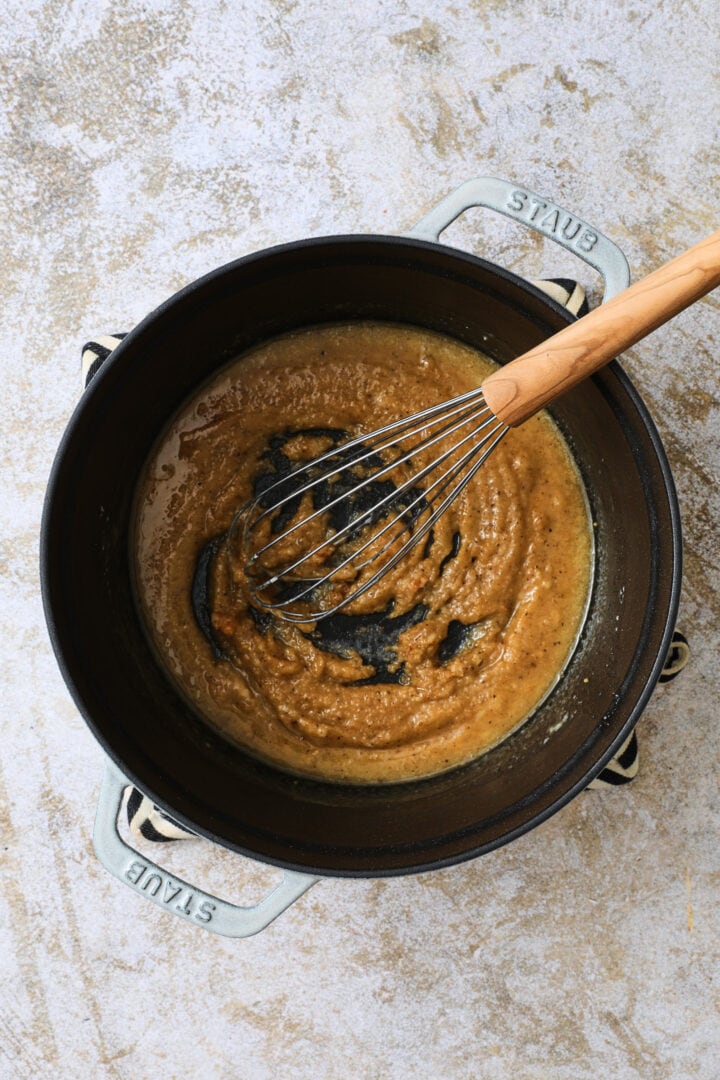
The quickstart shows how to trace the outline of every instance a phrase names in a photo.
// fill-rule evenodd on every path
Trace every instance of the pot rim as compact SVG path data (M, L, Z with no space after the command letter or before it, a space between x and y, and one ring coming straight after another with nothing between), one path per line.
M672 561L668 606L661 644L647 680L628 717L604 752L584 771L583 775L527 821L491 840L444 857L377 870L312 868L307 860L299 862L267 856L225 840L170 805L128 767L96 723L79 690L64 655L60 632L50 600L49 526L53 499L67 449L82 415L90 408L99 387L140 337L175 306L205 286L240 267L288 253L339 244L387 246L430 251L452 257L460 265L479 266L525 292L570 323L572 318L565 308L530 281L481 257L441 243L409 236L355 233L313 237L274 245L232 260L189 282L146 315L115 348L81 396L65 427L50 471L43 505L40 538L40 576L43 607L51 643L62 677L78 709L102 749L133 785L169 816L195 834L256 861L305 874L312 873L322 877L371 878L394 877L440 869L474 859L512 841L542 823L564 807L599 774L634 729L660 677L675 627L682 584L682 537L679 505L670 467L660 435L644 401L617 359L607 365L633 404L646 431L660 469L671 523Z

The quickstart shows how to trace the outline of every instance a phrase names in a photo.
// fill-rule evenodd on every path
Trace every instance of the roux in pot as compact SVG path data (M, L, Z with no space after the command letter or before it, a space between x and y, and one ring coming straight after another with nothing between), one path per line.
M238 508L266 485L345 437L373 429L477 386L494 365L478 352L450 338L420 329L375 323L356 323L307 329L268 342L225 367L181 408L154 449L138 490L134 557L139 600L151 637L165 666L201 715L230 740L286 770L327 780L361 783L401 781L434 774L470 760L505 737L529 717L557 681L578 639L590 591L593 549L587 502L577 467L551 418L543 412L509 433L428 535L384 578L340 613L307 626L281 623L250 605L233 552L230 528Z

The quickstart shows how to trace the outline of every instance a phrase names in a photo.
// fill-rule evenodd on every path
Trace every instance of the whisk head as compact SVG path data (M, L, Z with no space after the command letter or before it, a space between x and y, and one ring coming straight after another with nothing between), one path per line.
M271 481L235 515L229 534L229 558L242 569L253 606L292 623L311 623L334 614L365 593L429 534L437 520L472 478L509 429L490 411L479 388L354 438L330 429L296 432L298 466L283 477Z

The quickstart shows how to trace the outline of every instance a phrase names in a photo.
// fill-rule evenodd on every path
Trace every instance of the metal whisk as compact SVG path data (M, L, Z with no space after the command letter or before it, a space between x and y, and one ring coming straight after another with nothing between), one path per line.
M253 605L289 622L308 623L333 615L371 588L424 538L510 430L720 284L720 230L532 350L489 375L481 387L364 434L341 441L337 432L296 433L330 439L331 446L281 479L269 485L237 513L229 534L233 546L238 545Z

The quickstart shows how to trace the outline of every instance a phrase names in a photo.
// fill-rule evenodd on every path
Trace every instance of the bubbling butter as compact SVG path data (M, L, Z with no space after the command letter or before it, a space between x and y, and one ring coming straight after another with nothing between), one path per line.
M494 366L485 356L453 339L418 328L376 323L355 323L311 328L275 339L236 359L206 384L178 411L152 453L137 493L134 554L138 597L150 637L163 664L200 715L225 737L279 768L318 779L354 783L398 782L436 774L473 759L510 734L530 716L555 685L576 644L587 607L592 576L593 544L586 495L573 458L551 418L543 412L510 432L431 531L390 573L341 613L308 626L281 623L250 605L228 536L235 513L259 488L345 433L366 432L478 386Z

